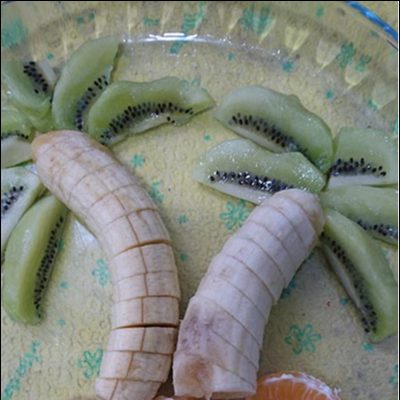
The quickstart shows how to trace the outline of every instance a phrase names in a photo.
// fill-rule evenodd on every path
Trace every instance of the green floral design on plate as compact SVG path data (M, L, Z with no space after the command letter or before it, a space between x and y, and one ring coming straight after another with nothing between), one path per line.
M139 154L134 154L131 159L131 165L136 169L142 167L144 167L143 166L145 162L145 158L143 155Z
M364 351L369 352L369 353L373 351L375 347L372 343L371 343L366 342L362 344L362 347Z
M312 324L306 324L302 330L298 325L292 325L289 330L289 334L284 338L284 342L290 346L291 346L293 354L298 355L306 351L313 353L316 351L316 343L321 340L321 335L314 332L314 328Z
M12 48L20 44L25 41L28 36L28 31L19 17L15 17L15 18L9 21L2 22L1 35L1 46L7 48Z
M318 18L322 18L325 14L325 8L323 6L319 6L318 8L317 6L316 13L316 17Z
M15 393L19 392L21 385L21 381L28 373L34 364L43 360L38 352L39 347L41 346L41 342L37 341L33 341L30 346L28 351L20 358L18 366L14 372L12 373L11 377L5 385L3 390L1 394L1 400L11 400ZM2 385L3 388L3 382Z
M77 18L76 16L76 21L78 25L82 25L85 21L84 17L82 16L78 16Z
M228 61L232 61L236 59L236 57L235 53L231 52L229 52L227 57L228 59Z
M232 201L228 201L226 204L226 211L222 212L219 216L224 223L226 229L231 230L235 229L240 227L247 218L250 212L244 200L240 200L236 202Z
M242 27L245 31L250 31L258 35L262 34L269 26L271 23L273 18L272 18L269 7L261 7L258 13L253 3L251 6L244 9L242 18L240 19L240 23Z
M82 357L77 360L77 367L82 369L82 373L85 380L88 380L95 377L99 374L100 368L101 363L103 355L103 351L101 348L97 348L95 351L91 351L87 350L83 352Z
M352 64L357 51L352 42L347 42L342 44L340 51L336 58L339 64L339 67L343 69ZM367 67L372 60L371 55L361 54L356 62L355 69L358 72L362 73L366 71Z
M86 14L88 15L83 15L77 16L75 20L78 25L83 25L83 24L91 22L95 20L95 11L90 11Z
M355 67L356 71L361 72L365 72L369 63L371 62L372 58L371 56L367 55L361 55Z
M180 215L179 215L177 219L178 223L182 225L182 224L186 224L189 220L186 214L182 214Z
M203 20L205 16L206 2L201 0L198 5L198 11L194 13L184 13L183 20L181 26L181 31L185 36L191 31L195 29L200 25ZM170 49L170 54L178 54L183 46L184 46L186 42L182 40L178 40L180 41L175 41L172 45Z
M152 183L151 186L149 193L150 196L156 204L161 204L164 200L164 194L160 192L160 190L159 189L162 184L162 182L160 181L156 181Z
M105 287L108 283L110 278L109 273L108 266L107 262L103 259L99 259L96 261L97 267L92 270L92 276L96 277L100 286Z
M393 137L396 138L398 137L398 129L399 131L398 124L398 116L396 116L392 124L391 128L391 132Z
M58 326L63 327L66 325L66 321L62 318L61 318L59 319L58 319L56 323L57 323Z
M388 382L389 382L390 386L391 385L395 388L399 387L398 386L398 375L399 367L397 363L393 368L393 373L390 377Z
M336 58L339 63L340 68L344 68L348 65L352 63L354 55L356 54L356 51L352 42L348 43L346 43L342 44L340 51Z
M294 60L292 59L287 59L283 61L282 60L281 66L283 71L290 73L291 72L294 70Z
M69 287L69 283L66 281L62 281L59 286L60 286L60 288L64 289L68 289Z
M207 142L212 140L212 136L209 134L205 134L203 137L204 141L208 141Z
M333 90L329 89L327 90L326 90L325 94L325 98L328 100L332 100L334 98L334 94Z
M340 303L342 306L346 306L349 302L349 298L345 297L344 297L340 299Z
M179 257L182 262L184 262L188 260L189 258L189 256L185 253L181 253Z
M143 19L143 25L147 27L156 27L160 25L160 19L153 19L146 16Z
M293 290L297 287L297 283L295 277L293 277L291 281L289 283L287 287L283 289L281 296L281 299L285 299L289 297L292 293Z
M367 103L368 108L369 108L374 111L377 111L378 110L378 106L374 101L373 99L369 99Z

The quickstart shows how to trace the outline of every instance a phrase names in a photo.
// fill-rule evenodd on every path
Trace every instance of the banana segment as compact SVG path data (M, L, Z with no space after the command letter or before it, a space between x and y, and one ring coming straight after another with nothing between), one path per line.
M110 270L113 283L116 283L131 276L134 276L139 274L159 272L170 272L176 274L176 269L173 252L170 245L162 243L151 244L133 248L126 251L116 256L110 260ZM135 269L133 272L131 265L135 265Z
M136 178L114 158L110 151L80 132L61 131L42 135L33 142L33 155L39 175L45 186L70 208L86 225L98 239L109 260L113 289L113 302L111 316L112 329L95 386L98 397L104 400L152 400L161 384L167 380L176 340L179 317L179 304L180 294L176 267L168 233L159 214L157 207Z
M210 399L230 399L251 396L256 392L256 374L259 364L259 354L265 326L273 303L279 299L282 290L290 281L298 268L314 247L321 232L324 222L322 210L315 195L296 189L280 192L266 200L250 214L247 221L227 242L220 253L212 261L206 274L203 278L195 295L190 301L180 328L177 347L173 363L173 380L176 395Z
M160 297L162 296L152 297L147 296L142 298L135 298L117 303L114 303L112 307L111 318L111 325L113 329L135 326L146 326L150 325L169 326L176 326L179 319L179 300L175 297Z
M131 400L135 399L146 400L153 400L157 393L160 384L159 382L116 379L111 379L97 378L95 384L95 390L101 400L106 399Z
M242 238L235 235L228 240L222 249L221 255L227 258L234 259L242 264L242 268L246 268L254 274L260 281L271 295L275 304L278 300L282 291L285 286L285 282L283 276L276 263L266 251L258 244L250 238Z

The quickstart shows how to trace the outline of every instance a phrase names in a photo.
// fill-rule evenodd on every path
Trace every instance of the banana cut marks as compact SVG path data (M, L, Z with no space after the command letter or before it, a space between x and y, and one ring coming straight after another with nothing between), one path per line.
M173 363L173 381L176 395L210 399L229 399L246 397L255 394L259 357L264 331L272 305L277 302L284 287L286 287L301 264L308 256L316 244L324 223L323 213L318 200L314 195L297 189L292 189L277 193L266 200L252 212L245 223L226 243L219 254L213 259L194 296L190 301L184 318L180 326L178 341Z
M149 400L154 398L161 384L167 380L175 347L179 317L179 306L180 294L177 273L169 235L156 206L135 176L119 163L110 151L83 133L71 131L59 131L41 135L32 143L33 157L40 177L44 185L73 211L98 239L109 260L113 289L113 301L111 317L111 331L106 352L103 357L100 373L95 385L97 396L105 400L120 400L124 399Z

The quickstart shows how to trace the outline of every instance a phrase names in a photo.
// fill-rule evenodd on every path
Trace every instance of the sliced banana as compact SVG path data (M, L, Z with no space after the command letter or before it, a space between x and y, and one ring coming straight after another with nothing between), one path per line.
M179 304L180 294L176 267L168 233L159 214L157 207L135 177L115 159L110 151L82 133L70 131L59 131L40 136L33 143L33 157L40 177L45 186L70 208L97 237L109 260L113 287L113 303L111 317L112 330L95 386L98 397L105 400L152 400L161 384L167 380L175 345L179 318Z
M235 235L228 240L222 249L221 254L225 257L229 257L240 262L244 268L246 268L256 275L271 295L275 304L279 299L280 295L285 285L284 278L279 268L273 259L260 245L250 238L242 238Z
M247 221L227 242L219 255L214 258L195 295L190 301L179 331L177 349L174 355L173 368L173 379L176 396L181 396L230 399L250 396L256 393L256 376L253 372L258 370L259 352L263 337L265 324L273 303L279 299L283 287L289 283L298 268L312 250L322 229L324 221L322 210L317 199L314 195L295 189L291 189L270 197L251 213Z

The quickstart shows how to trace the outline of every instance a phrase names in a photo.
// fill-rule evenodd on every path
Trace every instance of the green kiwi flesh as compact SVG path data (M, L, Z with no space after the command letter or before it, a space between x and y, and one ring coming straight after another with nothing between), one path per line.
M395 142L383 132L371 129L346 128L342 128L334 140L334 153L333 162L329 171L330 177L328 184L328 188L347 185L362 185L381 186L394 184L398 182L397 170L398 166L398 156Z
M379 342L396 333L398 324L397 299L397 287L390 267L378 242L372 238L357 224L333 209L326 209L326 223L321 240L321 245L329 263L335 272L354 303L361 313L363 326L371 341Z
M5 259L3 267L4 273L4 278L2 290L2 305L13 320L28 324L36 324L40 321L42 300L52 271L64 225L67 210L63 204L53 196L49 195L39 200L22 218L11 235L5 254Z
M12 167L14 168L1 169L1 255L3 255L4 250L10 235L17 223L25 212L34 202L42 192L44 188L37 176L23 167Z
M17 108L23 112L37 130L44 132L52 128L51 109L51 100L53 90L57 77L47 60L37 62L33 61L3 61L1 67L1 77L7 88L10 100Z
M118 37L114 36L109 36L86 42L74 52L63 67L60 78L56 84L52 106L52 110L54 122L57 129L75 129L81 131L87 131L86 118L89 110L92 105L109 83L113 66L119 47L120 41Z
M208 93L203 89L196 87L188 82L174 77L165 77L155 81L143 83L122 81L113 83L101 96L92 108L89 114L89 134L102 143L108 145L118 142L128 135L142 132L165 123L181 125L189 121L192 116L213 106L214 102Z
M332 136L329 128L320 117L304 108L299 99L293 95L287 95L259 86L248 86L233 90L223 101L216 111L215 116L224 126L274 152L301 152L323 172L327 171L331 164L332 154Z
M323 207L334 209L357 223L369 233L376 238L392 244L397 244L398 238L398 196L395 189L391 188L383 188L364 186L343 186L330 189L320 193L320 200Z
M31 159L31 147L30 143L33 139L34 133L33 127L29 121L21 112L9 109L1 109L1 167L4 168L16 165L20 163Z
M278 191L295 187L314 192L318 192L322 190L325 184L325 176L299 152L277 154L272 153L246 139L235 139L220 143L203 155L196 166L193 173L194 179L213 188L223 192L258 204L271 195Z

